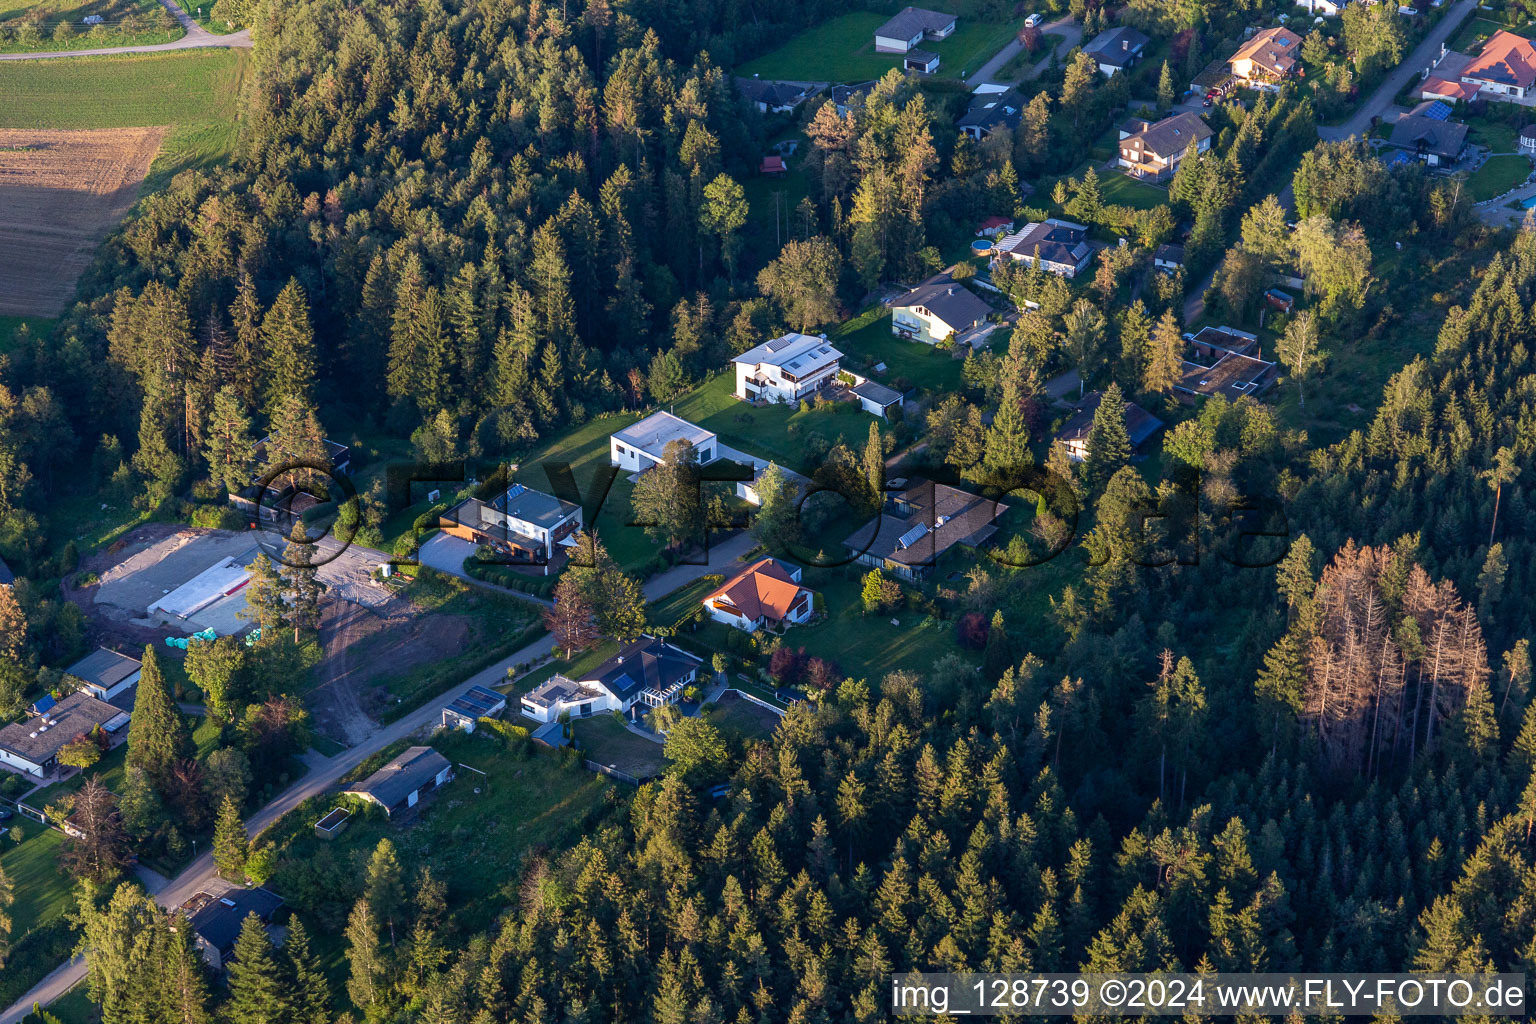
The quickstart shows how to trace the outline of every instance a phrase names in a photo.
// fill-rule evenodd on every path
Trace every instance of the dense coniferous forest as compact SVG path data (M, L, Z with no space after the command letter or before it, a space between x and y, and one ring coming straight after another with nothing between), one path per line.
M322 933L295 928L278 951L256 926L242 934L226 991L209 985L185 933L131 885L84 894L80 931L103 1021L332 1022L348 1002L362 1018L437 1024L863 1022L885 1019L888 975L908 969L1018 971L1536 970L1536 728L1529 638L1536 634L1536 512L1530 500L1536 442L1536 229L1500 245L1444 320L1432 351L1392 374L1367 425L1326 446L1282 425L1264 403L1213 399L1167 438L1168 479L1149 483L1105 424L1073 482L1093 513L1068 553L1082 578L1044 600L1029 570L998 566L970 581L977 610L1008 610L1008 632L980 669L949 659L924 672L839 682L734 759L727 796L711 800L681 771L604 808L575 846L512 851L489 929L465 927L450 879L434 880L381 844L362 874L332 860L283 867L292 902ZM919 279L997 201L1034 206L1020 191L1109 127L1126 85L1072 61L1003 141L958 139L947 100L891 75L846 117L824 104L808 124L812 196L793 212L782 252L752 233L742 187L764 150L765 126L732 85L731 65L831 11L812 3L303 1L260 4L234 165L183 174L139 205L81 282L81 300L49 335L23 338L0 368L0 552L43 578L59 556L46 542L50 501L83 486L124 489L147 511L208 480L236 489L238 453L269 432L311 453L332 424L404 440L428 455L513 456L601 412L667 402L744 349L787 329L816 329L888 280ZM1391 177L1361 146L1316 142L1312 102L1288 94L1209 114L1224 151L1188 160L1169 189L1193 228L1187 249L1229 310L1255 302L1264 261L1302 260L1325 291L1318 315L1332 336L1390 332L1363 239L1410 231L1463 251L1490 244L1459 198L1417 170ZM968 388L927 420L934 455L968 480L1029 460L1044 366L1063 351L1134 392L1166 392L1183 294L1164 284L1116 304L1125 267L1106 257L1087 300L1039 274L998 275L1006 294L1040 300L1004 355L967 362ZM1249 18L1248 4L1133 4L1125 18L1180 38L1196 70ZM0 656L28 670L79 643L72 609L27 588L25 638ZM1172 236L1171 217L1103 203L1095 178L1060 187L1079 217L1152 245ZM1289 541L1249 567L1233 539L1240 497L1282 511ZM1284 215L1268 197L1295 181L1297 241L1273 243ZM1178 528L1147 536L1138 513L1161 501ZM345 988L325 980L320 946L343 951ZM856 455L835 445L826 472L854 472ZM1203 476L1196 506L1177 482L1180 467Z

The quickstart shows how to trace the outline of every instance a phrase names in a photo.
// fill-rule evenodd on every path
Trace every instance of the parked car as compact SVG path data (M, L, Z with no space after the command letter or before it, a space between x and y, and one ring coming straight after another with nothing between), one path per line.
M6 807L0 806L0 821L10 820L14 816L14 812L10 808Z
M1026 18L1024 23L1025 27L1035 27L1039 25L1043 22L1043 15L1037 12L1030 15Z

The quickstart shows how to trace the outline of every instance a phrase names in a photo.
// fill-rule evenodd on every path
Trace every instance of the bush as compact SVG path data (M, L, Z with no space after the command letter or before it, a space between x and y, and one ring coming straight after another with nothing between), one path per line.
M985 648L990 628L990 623L986 616L979 612L968 612L957 621L957 639L962 646L978 650Z
M213 504L194 504L187 519L193 527L209 529L219 529L237 531L244 529L246 524L244 518L230 506Z
M527 728L499 719L482 717L477 720L477 730L482 730L499 738L510 752L521 755L527 754L531 735Z

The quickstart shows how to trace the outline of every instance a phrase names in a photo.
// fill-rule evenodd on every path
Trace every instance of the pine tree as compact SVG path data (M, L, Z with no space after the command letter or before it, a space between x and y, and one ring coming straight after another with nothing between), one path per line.
M1126 424L1123 395L1118 385L1112 383L1106 388L1096 409L1086 443L1086 453L1083 464L1084 477L1090 489L1097 490L1122 468L1128 465L1132 449Z
M1023 396L1014 366L1010 365L1004 367L999 404L992 423L988 428L984 440L983 465L993 473L1016 474L1033 464L1033 456L1029 448L1029 432L1027 419L1023 407ZM1015 361L1010 357L1009 365Z
M1172 310L1166 310L1159 319L1149 336L1141 384L1142 390L1150 394L1161 394L1169 392L1182 376L1184 340Z
M264 409L271 415L281 399L292 397L299 398L307 405L312 404L316 370L313 330L310 323L307 299L297 280L291 278L279 294L262 320L261 339L264 349Z
M1159 113L1165 113L1172 109L1176 97L1174 83L1169 63L1165 60L1161 68L1157 88L1157 101Z
M1011 640L1007 633L1001 609L994 611L991 621L983 657L983 677L990 682L998 680L1012 665Z
M276 958L266 927L255 913L246 916L234 945L233 959L228 968L229 997L224 1007L224 1017L232 1024L287 1024L289 1017L287 984Z
M366 1010L382 998L386 963L384 952L380 943L377 923L366 898L360 898L354 906L349 919L345 934L348 944L347 958L351 969L347 984L348 996L354 1005Z
M228 493L234 494L250 483L250 466L253 443L251 420L234 385L225 385L215 393L207 427L207 439L204 450L211 477Z
M275 639L276 633L287 625L289 604L285 596L285 584L278 570L264 551L257 555L250 568L250 580L245 590L246 606L237 613L241 618L254 623L261 631L262 643L268 643Z
M320 599L328 588L319 578L313 559L315 547L309 540L302 519L296 519L284 552L285 571L282 575L290 595L290 620L293 626L295 644L299 643L302 630L317 630L320 622Z
M386 838L380 840L369 860L366 873L365 894L373 919L388 923L391 947L395 945L396 924L405 906L405 895L402 869L393 844Z
M191 928L165 928L164 949L159 980L164 1008L163 1020L170 1024L208 1024L213 1019L209 1009L209 990L204 958L193 944L193 934Z
M246 408L254 407L261 398L259 388L262 372L261 302L251 275L242 269L238 279L236 296L229 310L234 332L232 347L233 377L231 383Z
M331 996L319 958L312 952L307 932L299 918L294 916L283 949L289 968L289 1010L293 1024L328 1024L331 1020Z
M177 762L193 756L195 750L190 731L167 686L153 647L146 647L127 739L126 766L143 770L152 785L162 795L167 794Z
M242 880L246 862L250 854L249 837L238 807L233 799L226 793L218 812L213 839L213 857L219 873L229 881Z

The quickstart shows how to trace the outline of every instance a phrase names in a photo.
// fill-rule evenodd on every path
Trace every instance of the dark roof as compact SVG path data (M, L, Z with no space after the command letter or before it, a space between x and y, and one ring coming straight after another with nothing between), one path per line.
M957 20L955 15L908 6L875 30L875 35L889 38L910 39L919 33L940 32Z
M82 690L64 697L42 715L21 723L13 723L0 730L0 747L34 764L44 764L57 755L60 749L80 736L88 734L94 726L104 725L121 714L119 709Z
M883 407L888 407L899 403L902 399L902 393L872 380L867 380L850 389L853 394Z
M655 637L645 636L621 650L619 654L605 662L578 682L597 681L622 700L646 689L665 690L680 681L703 664L701 659L682 649Z
M332 467L339 465L349 451L349 446L327 439L322 439L321 443L326 452ZM253 447L253 457L259 462L264 462L266 458L266 448L273 438L269 435L257 442Z
M1452 112L1452 107L1441 99L1426 99L1408 111L1409 116L1422 116L1433 120L1442 121L1448 120Z
M475 719L492 714L507 703L507 697L479 685L474 685L450 702L445 709L456 713L466 718Z
M1054 264L1081 266L1091 255L1092 250L1086 241L1086 230L1082 225L1051 218L1045 221L1031 224L1021 231L999 242L995 248L1000 251L1014 253L1025 258L1032 258L1038 248L1041 259Z
M1524 139L1536 139L1536 123L1531 123L1522 128L1519 134L1519 138ZM3 569L3 563L0 563L0 569Z
M939 60L939 55L933 52L913 47L905 53L904 58L905 62L916 62L925 65L930 65Z
M770 107L783 106L794 106L804 101L809 95L809 90L802 86L751 78L737 77L736 82L742 95L751 102L765 104Z
M14 575L1 557L0 560L0 586L9 586L13 584L15 579Z
M143 666L137 659L104 648L99 649L64 670L67 674L83 681L108 689L140 670Z
M1094 416L1102 401L1103 392L1095 391L1086 395L1076 407L1074 414L1057 434L1057 438L1063 441L1085 440L1091 430ZM1126 400L1123 407L1127 431L1133 448L1143 444L1162 428L1163 422L1132 401Z
M846 106L858 98L866 95L872 91L876 83L871 81L855 84L841 84L832 86L830 93L831 98L835 105Z
M265 924L283 904L283 899L262 886L248 889L233 889L221 897L212 897L191 915L190 924L194 932L222 955L232 951L246 917L254 914Z
M946 274L940 274L922 283L893 304L893 308L925 307L936 318L953 328L962 329L987 316L991 311L991 306Z
M982 94L975 96L966 112L956 123L959 128L973 127L985 133L989 133L1000 125L1016 128L1021 122L1024 103L1022 95L1015 87L1002 92Z
M1423 152L1453 159L1459 157L1464 149L1468 126L1457 122L1440 121L1420 115L1406 115L1394 123L1389 141L1392 146L1407 150Z
M430 782L444 769L450 767L450 761L429 746L414 746L409 748L360 783L351 784L344 792L370 796L388 809L406 800L408 796Z
M1158 246L1154 254L1154 259L1168 262L1172 262L1183 265L1185 257L1184 246L1169 243L1165 243Z
M957 543L972 546L980 545L997 531L993 522L1007 510L1004 504L947 485L920 480L890 499L895 514L883 513L865 524L844 540L843 545L858 556L863 554L908 565L928 565Z
M1203 328L1190 339L1196 343L1226 350L1238 354L1247 354L1257 349L1258 340L1256 335L1226 326L1208 326Z
M548 529L553 527L579 510L578 506L542 492L530 489L521 484L514 483L509 489L488 502L489 506L513 519Z
M1183 153L1192 142L1197 143L1214 135L1212 129L1194 112L1182 112L1153 123L1141 132L1121 141L1122 146L1140 144L1139 148L1161 157L1169 158Z
M1120 26L1100 33L1090 42L1083 47L1083 52L1098 61L1116 67L1124 66L1116 63L1116 58L1134 57L1148 44L1149 38L1138 30L1127 26Z

